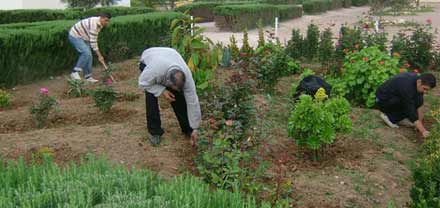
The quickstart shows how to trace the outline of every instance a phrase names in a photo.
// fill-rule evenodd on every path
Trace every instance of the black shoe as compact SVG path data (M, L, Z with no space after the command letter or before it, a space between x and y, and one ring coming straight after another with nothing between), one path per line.
M161 140L160 135L152 135L149 137L150 143L154 146L158 146L160 144Z

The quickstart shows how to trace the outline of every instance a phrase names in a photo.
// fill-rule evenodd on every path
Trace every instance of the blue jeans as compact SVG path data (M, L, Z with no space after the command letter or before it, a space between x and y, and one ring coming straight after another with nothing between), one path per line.
M81 68L84 72L84 76L86 79L92 76L92 68L93 58L90 46L83 39L74 37L70 35L69 35L68 39L72 45L80 55L75 67L72 71L73 72L78 72L77 68Z

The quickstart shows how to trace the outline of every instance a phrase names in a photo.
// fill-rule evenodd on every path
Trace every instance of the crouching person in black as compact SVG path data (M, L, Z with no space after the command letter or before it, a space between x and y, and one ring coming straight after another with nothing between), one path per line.
M429 73L424 73L419 76L413 73L404 73L397 75L388 80L377 89L376 94L376 104L381 112L381 117L387 125L393 128L397 128L401 125L414 127L422 133L423 137L427 137L431 134L424 126L422 122L423 118L422 105L423 107L423 95L436 86L436 79L434 75Z

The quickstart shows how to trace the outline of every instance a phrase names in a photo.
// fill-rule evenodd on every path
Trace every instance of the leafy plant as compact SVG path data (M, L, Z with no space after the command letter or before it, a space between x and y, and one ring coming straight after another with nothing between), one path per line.
M240 51L240 49L238 48L236 39L234 35L232 35L229 40L230 40L229 49L230 47L231 51L232 58L234 61L238 60Z
M243 42L242 46L240 50L240 58L245 59L246 59L252 56L254 52L254 50L250 45L249 43L248 32L246 28L245 29L243 32L243 38L242 42Z
M265 45L264 28L264 26L261 18L260 18L257 23L258 33L258 43L257 48L262 47Z
M187 62L188 66L195 74L194 79L197 87L201 90L205 89L212 77L214 71L220 63L222 49L218 47L215 47L214 43L208 38L202 35L203 29L194 24L200 19L196 18L192 19L186 12L183 18L173 20L171 25L172 35L172 47L176 49L183 57Z
M45 88L41 88L38 97L39 100L37 104L33 104L30 109L30 113L36 124L38 128L42 128L45 125L50 112L52 112L58 104L58 103L54 97L48 95L49 91Z
M326 28L321 34L321 38L320 38L318 54L319 60L324 67L328 68L332 62L334 58L335 49L334 46L332 39L333 33L332 33L330 28Z
M434 35L430 31L430 26L426 26L424 27L417 27L413 33L409 36L402 32L393 38L392 45L392 52L400 54L401 58L400 62L402 65L408 63L412 69L417 69L422 72L431 69L436 68L435 63L434 54L435 56L434 45Z
M333 124L335 121L332 116L331 112L326 111L323 107L323 103L316 101L314 101L312 97L307 95L302 95L299 100L296 104L290 116L288 124L288 129L289 137L293 138L299 146L303 146L311 150L316 150L320 149L322 145L326 144L330 144L334 142L336 135L335 129L333 128Z
M299 66L292 58L287 55L281 47L272 43L268 43L261 47L256 50L256 56L254 60L254 64L256 69L257 78L262 84L266 89L270 90L274 87L277 82L279 78L295 73L299 71Z
M383 32L377 33L373 32L375 33L365 33L365 34L363 38L366 45L366 47L371 47L375 46L377 47L382 51L386 52L387 50L387 44L388 42L387 37L387 33Z
M336 133L341 132L350 132L352 128L352 123L348 116L351 110L351 107L347 100L343 98L332 98L328 99L324 89L320 88L316 94L314 99L308 95L301 95L299 100L295 105L291 113L288 124L288 131L289 137L293 138L299 146L305 147L310 150L314 151L314 156L317 157L317 151L324 145L332 144L336 137Z
M113 105L117 98L117 94L113 89L111 86L102 86L90 92L92 97L95 102L95 106L99 108L100 111L105 113L109 111Z
M307 29L307 35L305 41L305 56L308 60L312 60L318 56L319 40L319 30L318 26L314 24L310 24Z
M11 101L12 95L9 93L5 91L0 89L0 108L5 108L10 106L11 105Z
M344 60L344 59L348 52L356 52L364 48L364 44L363 44L361 31L357 28L351 29L349 27L345 26L341 26L341 28L339 34L339 38L336 44L336 54L337 60Z
M299 29L293 29L292 32L292 36L290 40L289 39L288 44L285 50L286 50L286 53L291 57L295 59L297 59L303 56L305 50L304 49L304 45L305 45L303 37L301 34Z
M342 73L341 77L337 81L342 89L336 90L340 95L345 97L358 104L363 104L368 107L374 106L375 102L375 93L377 88L383 83L391 77L399 73L398 58L394 57L391 57L376 47L364 48L360 52L354 53L349 53L343 64Z
M68 82L69 88L67 92L67 95L70 97L81 97L85 95L86 95L86 91L84 88L84 82L81 80L69 79L67 80Z

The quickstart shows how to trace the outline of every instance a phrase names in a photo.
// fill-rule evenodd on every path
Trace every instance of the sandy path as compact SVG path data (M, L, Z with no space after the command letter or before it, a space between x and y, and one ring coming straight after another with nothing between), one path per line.
M305 33L308 25L313 22L319 26L321 30L328 27L332 28L333 33L337 34L341 25L343 24L347 24L351 26L356 24L361 18L366 16L369 10L368 5L363 7L352 7L348 9L343 8L343 9L329 11L325 13L317 15L305 15L300 18L287 21L281 22L279 26L279 37L282 43L287 42L290 38L292 29L296 28ZM397 20L401 19L418 22L419 23L425 23L428 18L432 19L432 23L433 27L439 29L440 27L440 3L431 3L435 10L434 12L424 13L420 13L415 16L387 16L383 19L392 20ZM197 24L205 29L205 35L215 42L221 42L224 44L229 44L229 39L233 34L236 38L241 46L242 33L223 32L216 28L214 22ZM255 29L249 31L249 41L251 45L256 46L258 38L258 31ZM390 27L385 27L385 32L389 33L390 37L401 29L401 27ZM273 30L274 25L265 27L265 30ZM377 19L379 17L373 17Z

